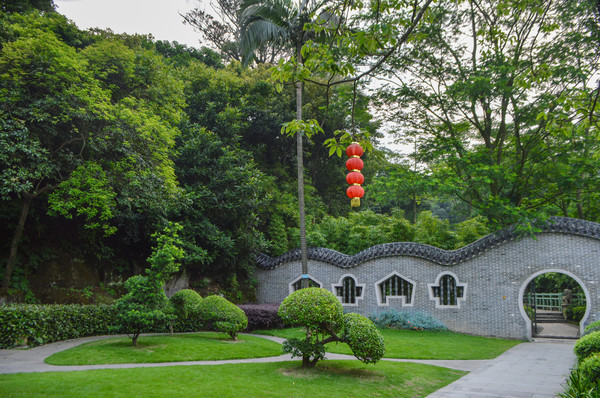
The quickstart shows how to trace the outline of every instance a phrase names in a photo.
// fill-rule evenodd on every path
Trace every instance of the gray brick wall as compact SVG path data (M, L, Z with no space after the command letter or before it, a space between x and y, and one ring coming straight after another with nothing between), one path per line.
M323 287L335 293L335 286L344 275L351 275L359 286L364 284L362 296L355 305L344 305L347 311L368 315L391 308L402 310L425 312L444 322L451 331L478 335L531 340L531 324L522 309L523 294L527 285L535 276L547 272L563 272L575 278L582 286L587 297L587 312L580 326L582 330L586 325L600 318L600 224L579 220L558 218L535 239L530 237L518 239L511 230L491 235L458 251L446 252L428 246L402 243L376 246L354 256L347 256L324 249L310 249L308 267L310 277L321 283ZM258 280L257 301L261 303L280 303L290 292L290 284L302 276L298 252L294 251L276 259L262 256L258 259L257 276ZM414 283L414 300L409 305L398 298L388 298L389 305L383 305L376 295L376 283L393 272ZM445 272L455 276L459 285L464 284L465 294L456 306L439 306L439 299L433 300L431 286Z

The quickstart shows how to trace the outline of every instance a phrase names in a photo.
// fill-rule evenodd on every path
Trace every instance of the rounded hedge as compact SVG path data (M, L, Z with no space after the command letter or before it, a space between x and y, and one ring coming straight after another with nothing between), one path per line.
M305 288L294 292L285 299L280 306L278 313L285 324L292 325L300 325L325 331L328 327L335 332L339 331L343 324L343 308L338 298L329 291L321 288Z
M578 367L578 371L591 383L597 383L600 379L600 354L596 353L586 358L580 363Z
M189 317L197 315L198 311L197 307L200 303L202 301L202 297L195 291L191 289L184 289L177 292L171 296L169 300L175 312L176 316L180 319L186 319Z
M584 336L577 341L574 347L575 354L577 355L579 361L582 362L586 358L596 353L600 353L600 330Z
M244 312L238 307L224 298L216 295L212 295L202 299L198 306L198 312L199 316L202 320L204 327L228 334L235 340L238 332L245 329L248 324L248 320Z
M594 332L600 331L600 321L595 321L587 326L584 331L584 336L590 334Z
M385 355L385 344L384 339L381 333L371 321L362 315L354 313L349 313L344 315L344 341L348 344L356 358L365 363L376 363Z

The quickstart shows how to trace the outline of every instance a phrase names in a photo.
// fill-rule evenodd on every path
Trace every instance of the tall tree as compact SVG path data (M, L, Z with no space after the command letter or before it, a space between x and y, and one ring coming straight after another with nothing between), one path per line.
M572 107L574 99L584 97L590 99L591 83L598 68L597 45L594 39L597 35L590 23L592 14L579 2L568 0L503 0L499 1L472 0L465 2L442 1L431 11L436 21L426 33L427 40L418 41L388 62L388 83L380 97L385 108L390 110L390 119L397 123L402 134L414 134L419 136L418 158L429 165L453 193L482 213L498 226L543 218L548 204L575 187L554 182L553 176L562 176L562 183L569 182L560 163L549 161L568 149L556 124L569 120L572 126L580 125L576 107Z
M292 82L296 87L296 120L284 126L284 130L297 138L298 191L302 274L302 287L308 287L308 276L304 195L304 171L302 155L303 135L309 136L323 130L316 121L304 121L302 116L302 96L304 83L308 81L329 88L339 84L356 83L362 78L371 74L389 57L409 39L432 1L417 2L400 2L392 6L378 2L364 5L367 15L361 13L362 3L302 1L298 4L290 0L246 0L241 7L242 32L241 46L246 62L250 61L258 48L266 42L290 47L294 50L288 62L281 60L273 72L273 77L281 83ZM341 153L340 144L334 139L331 143L333 152ZM364 70L359 71L358 66L363 65L373 58L377 59ZM370 16L376 16L375 23L364 25ZM351 133L342 136L351 139ZM383 15L393 14L392 18Z
M203 40L202 43L208 45L215 50L219 51L223 59L227 61L242 61L243 55L239 45L242 29L239 10L243 0L213 0L209 2L212 12L202 10L198 7L190 11L183 15L184 23L194 27L201 35ZM263 43L255 54L255 61L258 63L273 63L282 56L286 54L287 48L275 44Z

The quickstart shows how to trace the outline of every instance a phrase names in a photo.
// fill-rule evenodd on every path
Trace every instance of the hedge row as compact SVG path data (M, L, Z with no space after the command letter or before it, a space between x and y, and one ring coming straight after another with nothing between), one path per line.
M25 345L33 346L63 340L94 335L105 335L110 333L109 328L115 324L116 314L112 306L106 305L27 305L15 304L0 306L0 348L7 348Z
M11 348L24 345L33 346L64 340L88 336L113 334L113 325L117 325L115 307L108 305L40 305L12 304L10 305L0 305L0 348ZM279 328L284 327L281 319L277 314L278 305L274 304L259 305L253 304L248 304L239 306L246 314L248 318L248 330ZM178 332L192 332L201 330L203 326L201 320L196 317L190 317L186 319L178 319L173 325L173 331ZM151 329L144 332L165 332L169 331L169 325L157 325Z

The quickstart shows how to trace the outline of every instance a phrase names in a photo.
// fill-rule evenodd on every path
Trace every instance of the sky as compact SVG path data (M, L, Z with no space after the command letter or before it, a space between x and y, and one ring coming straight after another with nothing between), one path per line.
M80 29L97 28L109 28L116 33L143 34L152 34L156 40L176 41L191 47L200 47L199 36L191 26L182 24L183 18L178 14L183 14L195 8L199 8L203 10L209 10L208 0L53 0L57 7L57 11L73 21Z

